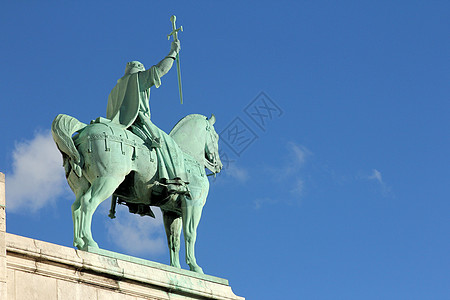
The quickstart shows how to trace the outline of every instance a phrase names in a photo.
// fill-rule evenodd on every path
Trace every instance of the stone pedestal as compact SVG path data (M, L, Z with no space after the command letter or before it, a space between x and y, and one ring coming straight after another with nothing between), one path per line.
M48 300L91 299L107 300L120 299L126 300L149 299L244 299L233 294L227 280L207 275L202 275L161 264L101 250L102 254L91 253L6 233L7 265L7 300L21 300L44 299ZM118 258L113 256L123 256Z
M202 299L243 300L244 298L234 295L227 280L212 276L200 274L137 258L108 251L91 249L87 252L7 233L5 229L5 214L4 175L0 173L0 299L15 300L86 300L90 299L103 300L129 300L148 299L161 300Z

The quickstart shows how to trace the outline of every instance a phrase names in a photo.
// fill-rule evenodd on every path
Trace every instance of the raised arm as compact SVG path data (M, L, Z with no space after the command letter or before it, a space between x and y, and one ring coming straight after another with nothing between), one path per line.
M173 41L171 45L171 49L168 55L156 65L160 77L164 76L171 68L176 57L176 56L180 50L180 44L179 40L175 40L177 41Z

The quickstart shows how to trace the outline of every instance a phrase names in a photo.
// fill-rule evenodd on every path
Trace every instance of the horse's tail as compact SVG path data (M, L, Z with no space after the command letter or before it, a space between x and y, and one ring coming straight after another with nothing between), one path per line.
M78 131L86 127L87 125L79 121L75 118L64 114L59 114L52 123L51 130L53 138L63 156L64 165L66 172L66 176L68 176L70 169L74 170L78 177L82 177L82 160L81 156L76 147L72 139L72 135Z

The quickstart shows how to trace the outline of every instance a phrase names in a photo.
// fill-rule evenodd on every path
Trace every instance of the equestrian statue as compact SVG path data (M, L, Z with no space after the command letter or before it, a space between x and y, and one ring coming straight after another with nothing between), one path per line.
M106 118L100 117L87 125L70 116L61 114L56 117L52 124L52 134L55 142L63 157L63 164L68 183L77 198L72 206L74 237L74 246L79 249L88 251L99 246L92 237L91 226L93 214L100 203L111 197L110 217L115 218L116 203L127 205L131 213L155 217L150 206L156 206L161 208L170 254L170 265L180 268L179 256L181 231L183 228L186 250L186 262L192 271L203 273L202 269L196 262L194 249L197 229L209 189L209 182L204 168L208 169L214 174L220 172L222 166L218 149L218 135L214 128L215 116L207 117L197 114L191 114L180 120L168 135L152 123L149 105L150 88L154 86L158 88L161 84L161 79L171 68L175 60L177 61L180 97L182 102L179 60L180 42L176 35L181 28L176 29L175 16L171 16L173 30L169 36L174 37L169 54L157 64L146 70L143 64L137 61L126 63L125 74L117 81L108 98Z

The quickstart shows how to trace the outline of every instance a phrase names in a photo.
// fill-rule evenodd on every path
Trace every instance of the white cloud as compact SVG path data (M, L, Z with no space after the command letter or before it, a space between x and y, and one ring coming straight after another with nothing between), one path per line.
M263 205L271 204L272 205L276 204L280 201L276 199L269 198L265 197L267 198L258 198L253 201L255 210L256 209L260 209L262 206Z
M293 184L291 191L291 193L295 194L298 197L302 195L304 188L304 181L301 179L297 178Z
M312 154L307 148L301 145L298 145L292 142L289 142L288 144L289 148L294 155L293 157L294 159L295 164L296 162L297 167L303 166L304 165L306 161L306 157Z
M304 175L302 171L307 163L308 159L313 153L308 149L305 146L297 144L293 142L289 142L288 145L289 154L288 157L290 162L284 166L283 173L290 178L291 189L290 190L291 194L298 198L302 196L305 188L305 184Z
M36 133L32 140L21 142L16 144L13 154L13 158L12 173L6 175L7 210L12 211L20 211L24 210L34 212L52 203L65 194L69 194L70 190L66 181L62 164L62 158L53 140L50 131Z
M162 220L162 215L160 209L156 209L152 208L155 214L156 219L146 216L142 217L138 215L129 213L127 207L118 207L115 219L107 221L106 226L107 228L108 238L114 242L117 246L133 255L148 254L160 254L167 250L165 232Z
M383 179L381 172L376 169L373 169L371 174L368 176L363 177L363 179L374 181L376 181L380 187L381 188L381 192L384 197L393 196L391 191L391 187L387 185L385 181Z
M305 147L297 144L293 142L289 142L287 145L288 151L289 152L287 156L289 160L287 164L282 168L281 172L290 177L293 175L298 174L299 170L305 166L308 157L312 155L312 152Z
M373 173L369 176L368 177L369 180L375 180L379 182L381 184L383 184L383 180L382 177L381 172L375 169L373 169L372 172Z
M266 169L266 173L271 175L273 181L279 183L279 186L286 187L285 189L290 195L284 195L281 199L263 198L258 198L253 201L254 208L259 210L262 206L278 204L288 204L292 205L298 204L300 200L304 195L306 183L305 178L305 167L313 153L304 146L293 142L288 142L286 146L287 151L282 155L286 163L282 163L275 168L272 166Z
M247 170L243 168L238 166L234 163L232 164L230 164L226 171L227 175L228 175L240 182L246 182L249 177L248 172Z
M246 183L250 177L249 173L247 169L240 166L234 161L229 161L231 162L226 163L220 173L217 174L216 177L211 177L211 183L222 185L226 185L237 182L240 183Z

